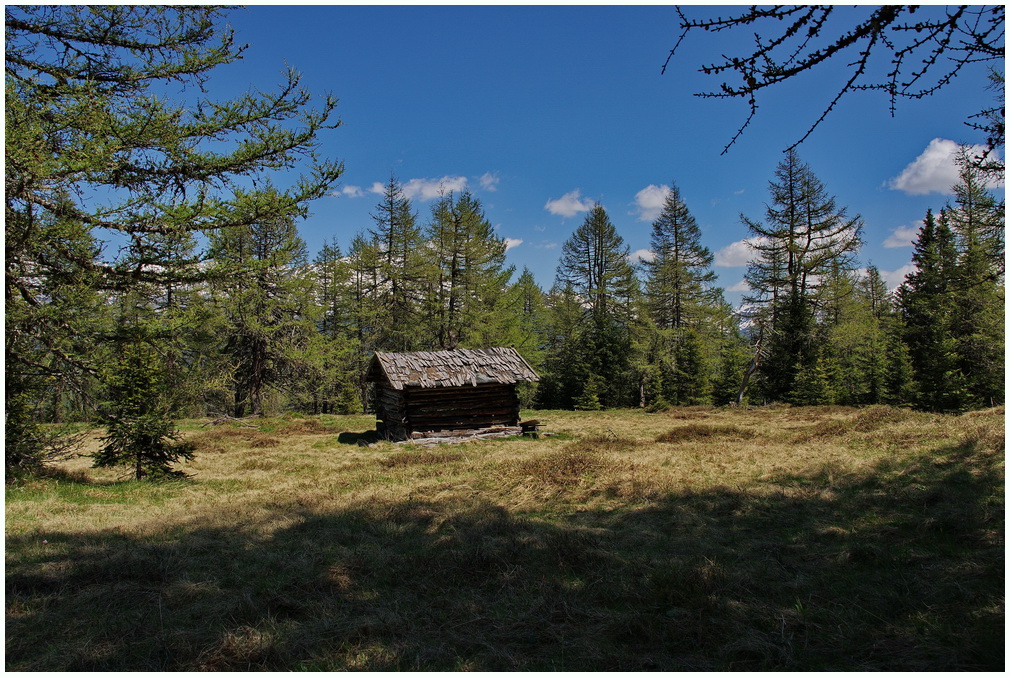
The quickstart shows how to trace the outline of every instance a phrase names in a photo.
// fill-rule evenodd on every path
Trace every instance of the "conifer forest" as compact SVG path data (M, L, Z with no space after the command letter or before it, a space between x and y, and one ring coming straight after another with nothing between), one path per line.
M725 225L752 243L745 301L734 309L716 284L712 255L674 177L661 214L651 225L651 260L636 263L603 205L593 207L564 243L550 287L506 263L506 241L495 232L478 197L468 191L445 192L430 204L413 204L396 175L389 178L367 224L333 224L334 235L318 252L309 251L298 233L299 220L338 182L344 166L316 154L317 139L337 126L334 100L304 90L294 70L279 90L184 104L159 96L162 83L200 83L210 70L239 58L242 49L215 28L216 8L60 8L6 8L5 423L7 475L36 468L67 450L69 428L84 420L109 431L95 464L119 464L143 440L149 465L139 477L189 453L171 423L180 417L244 417L290 411L308 414L361 414L371 407L363 375L373 352L514 346L542 378L520 389L524 407L550 409L664 408L686 405L889 405L949 414L998 405L1004 400L1004 203L987 188L987 167L966 150L954 196L926 213L914 247L914 270L895 291L859 256L863 225L858 204L841 205L798 149L786 152L768 181L766 210ZM280 169L301 168L294 182Z

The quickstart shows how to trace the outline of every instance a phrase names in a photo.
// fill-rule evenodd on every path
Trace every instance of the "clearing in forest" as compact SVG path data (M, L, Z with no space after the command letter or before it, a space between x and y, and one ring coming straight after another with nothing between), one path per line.
M523 412L545 423L553 438L492 440L423 449L389 443L363 444L375 421L367 416L262 419L256 429L185 421L179 425L198 448L187 479L158 482L123 481L114 469L91 469L86 457L6 489L6 668L10 670L921 670L1002 670L1004 659L1004 409L948 417L890 408L775 407L744 409L687 408L665 411Z

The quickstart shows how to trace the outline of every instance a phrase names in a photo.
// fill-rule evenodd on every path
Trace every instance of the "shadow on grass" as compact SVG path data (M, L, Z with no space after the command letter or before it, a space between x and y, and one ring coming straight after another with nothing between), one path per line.
M1002 670L1004 660L1002 455L962 446L879 467L862 476L839 476L828 466L816 475L779 477L748 488L685 492L611 511L582 510L554 523L521 515L481 499L464 502L403 501L322 514L281 508L292 524L265 538L244 529L179 525L155 539L137 539L112 531L93 536L51 534L44 548L35 537L7 538L7 670L342 670Z
M377 442L379 438L376 430L369 430L364 432L340 432L337 438L338 443L343 444L363 446Z

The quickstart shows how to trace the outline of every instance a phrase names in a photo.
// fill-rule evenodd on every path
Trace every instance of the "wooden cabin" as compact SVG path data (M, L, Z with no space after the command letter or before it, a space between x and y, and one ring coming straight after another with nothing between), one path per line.
M517 383L539 381L538 377L529 364L514 348L495 347L484 349L463 349L426 352L399 353L375 352L366 374L366 380L375 384L375 407L378 433L385 439L401 440L445 433L449 431L478 431L499 427L518 427L520 418L520 406L517 391Z

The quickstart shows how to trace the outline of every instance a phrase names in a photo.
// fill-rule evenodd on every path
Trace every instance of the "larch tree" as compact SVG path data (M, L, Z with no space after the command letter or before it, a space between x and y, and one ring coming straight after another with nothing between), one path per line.
M324 243L314 260L311 270L315 303L319 306L315 314L318 334L311 336L302 362L304 375L302 388L296 399L313 413L357 413L364 407L360 397L360 380L365 368L365 362L355 330L354 313L354 293L351 261L343 255L335 239Z
M377 284L374 291L378 310L381 315L376 328L380 333L378 343L383 350L407 351L419 348L417 329L419 321L417 315L424 275L423 237L410 201L404 194L402 187L394 176L385 185L381 199L372 215L374 227L369 230L373 244L380 254Z
M435 349L454 349L458 347L484 347L500 342L509 322L502 306L514 269L505 262L506 242L496 235L479 199L466 190L459 194L445 193L433 206L427 233L427 290L424 305L430 328L428 333Z
M681 33L663 67L664 72L690 33L737 35L741 52L720 54L716 61L701 66L700 72L723 80L716 88L696 94L701 97L739 99L748 103L749 114L725 148L724 153L737 141L758 113L760 97L809 72L836 79L836 92L792 149L808 137L845 97L860 92L883 92L894 116L899 100L918 100L938 94L963 72L978 68L1002 68L1004 61L1004 5L964 5L934 6L890 5L848 8L831 5L796 5L750 6L725 16L690 18L678 7ZM983 108L971 124L985 133L990 150L1003 144L1003 108L1002 104ZM987 154L977 160L983 164L997 159L996 154Z
M69 388L98 373L86 347L92 343L91 317L63 302L71 297L86 301L90 292L142 280L158 281L177 274L154 260L131 268L101 256L101 243L110 238L207 231L303 212L310 200L323 196L343 171L341 164L317 157L319 133L338 125L333 115L337 101L327 96L317 108L293 70L275 92L247 94L229 102L208 99L205 88L215 70L239 59L244 49L234 44L232 33L218 26L226 11L220 7L96 6L9 6L5 7L6 127L5 177L6 421L6 467L36 467L50 445L28 430L32 409L24 404L57 382ZM235 188L249 189L249 180L301 166L305 173L270 201L259 199L255 213L236 205Z
M861 217L848 217L845 208L839 208L822 183L794 151L788 151L776 169L774 181L770 182L770 197L764 221L741 217L751 234L749 240L756 256L749 265L745 278L753 292L743 300L755 308L755 319L767 334L767 354L761 368L766 397L773 400L788 398L799 369L811 367L816 360L815 327L816 294L821 281L832 268L851 269L854 265L854 256L860 245Z
M227 322L226 339L222 348L231 365L233 377L233 416L239 417L264 414L264 399L268 388L282 387L289 382L292 372L299 368L299 355L315 333L315 316L318 309L311 296L313 281L308 269L305 244L300 237L293 217L274 216L260 219L245 225L216 230L211 234L212 290ZM248 196L250 210L256 210L258 200L275 200L275 195L268 191Z

